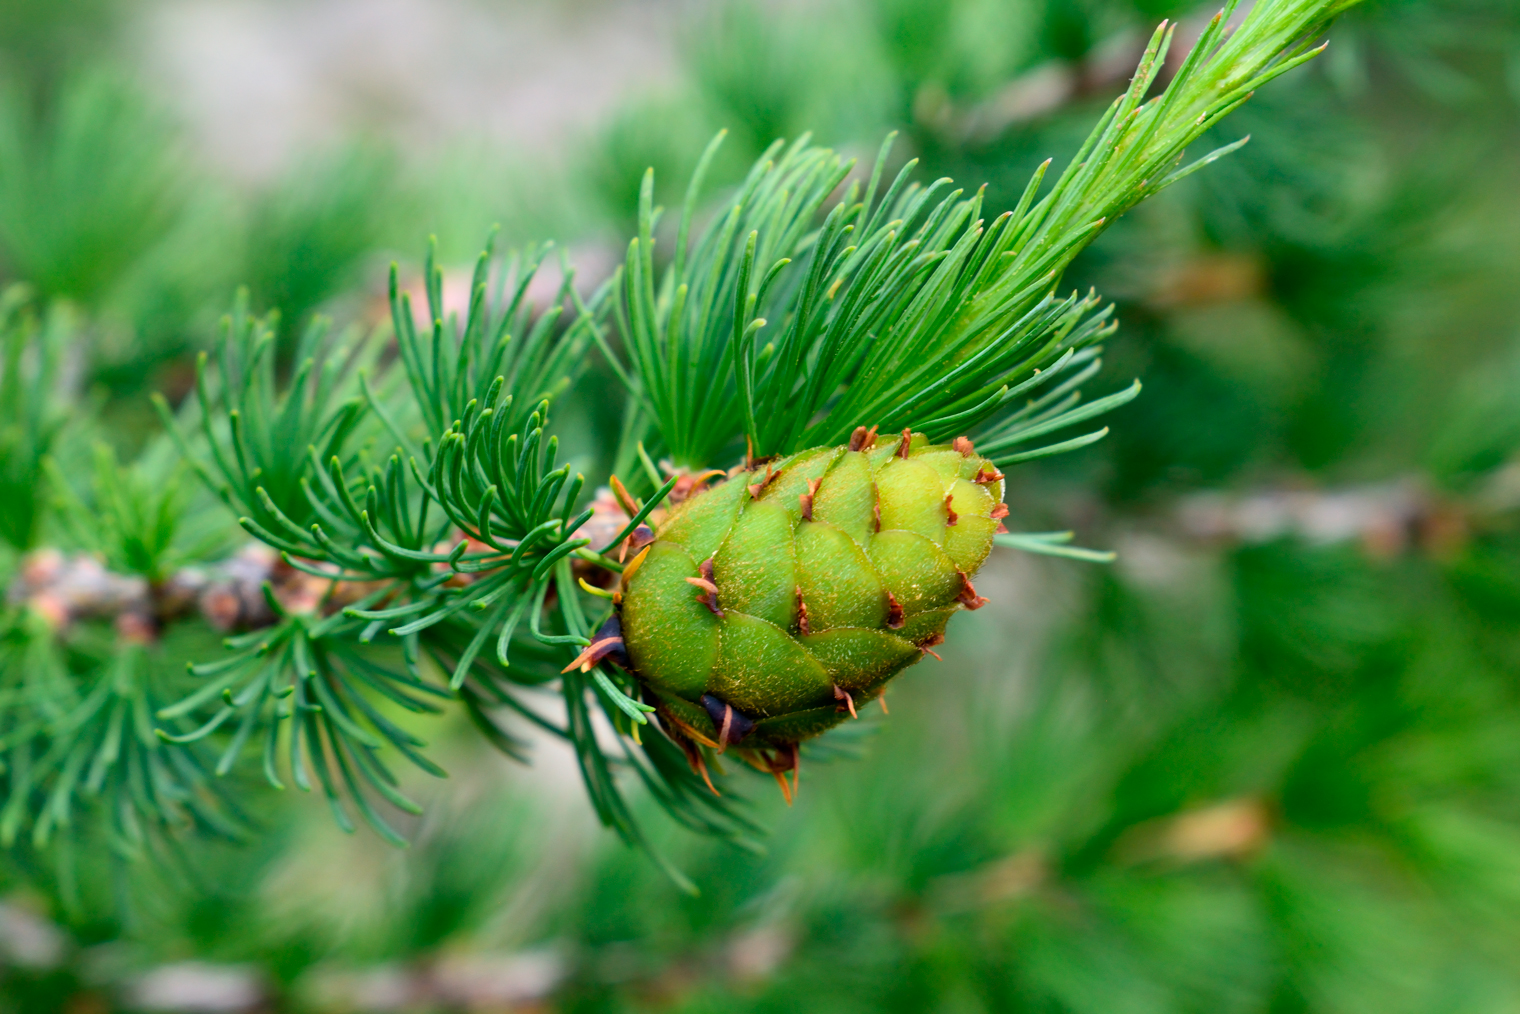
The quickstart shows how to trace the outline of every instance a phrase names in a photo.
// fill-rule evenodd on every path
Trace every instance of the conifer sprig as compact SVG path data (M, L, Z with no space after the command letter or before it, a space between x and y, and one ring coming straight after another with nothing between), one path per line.
M193 691L170 697L131 642L85 679L44 658L50 643L24 610L8 617L11 651L0 663L5 699L47 703L3 709L11 791L0 832L32 820L35 835L67 822L72 801L108 790L124 841L131 820L168 824L171 815L233 831L212 779L254 754L271 784L323 790L345 828L353 812L399 843L382 805L414 812L390 766L396 755L437 774L421 740L387 716L390 707L427 712L453 696L494 744L517 755L523 746L495 716L505 709L573 745L596 812L630 842L646 843L618 777L630 771L675 818L692 828L741 840L753 829L731 797L713 796L677 746L651 729L637 683L602 661L580 662L608 607L575 568L621 569L581 531L593 514L549 427L552 402L580 376L591 343L599 344L632 393L627 439L641 452L652 493L616 540L630 533L678 480L659 476L642 444L694 467L842 443L858 425L917 430L937 442L967 433L996 465L1077 449L1107 432L1063 433L1134 397L1139 385L1084 403L1079 387L1095 375L1110 313L1094 295L1057 295L1063 269L1117 215L1236 146L1184 165L1184 148L1262 84L1313 56L1312 37L1346 3L1264 0L1227 36L1233 3L1214 19L1167 88L1150 100L1174 30L1158 27L1131 83L1047 193L1041 166L1015 208L986 223L980 194L913 181L914 162L887 178L890 137L868 178L852 178L853 165L803 139L770 149L704 228L695 228L714 140L689 186L670 263L657 280L652 176L644 179L637 232L621 275L583 301L566 266L555 298L540 311L528 297L548 251L539 248L501 264L488 246L475 267L462 320L445 306L443 273L430 253L425 264L426 324L392 270L395 365L384 365L379 337L334 341L319 321L299 341L290 378L282 381L275 323L236 305L180 419L158 403L182 453L249 534L279 552L290 580L263 588L269 619L228 640L229 657L192 668ZM101 489L117 523L100 528L127 568L163 576L174 507L108 481ZM29 375L12 347L0 403L45 448L51 418L15 380ZM1069 548L1065 532L1000 537L1023 549L1089 559L1102 555ZM623 340L620 357L602 325L611 310ZM67 688L63 696L38 695L38 679Z
M0 757L4 758L5 804L0 811L0 845L9 849L29 826L32 846L43 849L61 832L72 831L83 817L101 826L113 852L136 859L151 851L155 832L193 827L226 837L240 837L246 825L232 794L212 777L210 758L199 748L160 741L160 729L183 726L159 720L154 711L177 691L156 668L151 647L137 639L125 638L101 655L70 658L58 645L58 630L35 610L13 611L0 638Z
M1244 139L1184 165L1185 148L1266 83L1318 54L1312 39L1346 4L1291 0L1257 3L1233 33L1226 30L1236 6L1234 0L1215 16L1162 94L1146 99L1165 64L1176 26L1163 22L1154 32L1127 91L1114 101L1048 193L1040 194L1049 162L1036 171L1017 206L986 224L979 194L966 198L944 178L924 188L910 183L911 161L878 198L888 146L864 186L853 180L831 205L828 198L854 166L802 140L770 149L693 243L688 241L702 181L718 138L700 161L683 208L671 263L657 285L653 249L656 218L652 175L645 175L637 236L630 244L617 313L629 362L620 369L675 462L696 467L727 464L744 442L757 457L843 441L857 425L915 429L935 440L979 430L994 460L1004 463L1075 449L1102 437L1102 430L1029 449L1020 445L1120 405L1138 393L1138 385L1082 407L1069 370L1095 371L1096 360L1074 358L1108 333L1097 299L1055 295L1065 266L1121 213L1244 143ZM1031 405L1026 398L1038 386L1060 393Z
M569 388L582 369L596 310L584 306L575 325L561 335L559 326L564 310L576 300L575 276L567 259L561 258L561 279L553 299L536 316L529 292L552 248L546 245L511 254L503 265L496 262L493 233L478 258L471 280L464 323L449 314L444 302L444 272L436 262L436 243L431 243L423 265L427 317L423 327L417 325L411 294L401 289L397 267L392 265L389 289L390 306L402 365L428 436L436 436L464 417L471 399L492 407L491 386L500 378L497 390L515 401L517 413L501 420L516 429L539 402L556 397ZM411 437L397 428L392 432L406 447ZM605 296L593 295L591 305L599 308Z
M588 561L614 573L620 565L592 550L581 530L594 511L581 505L585 479L557 461L558 439L547 432L551 400L575 381L607 290L581 301L566 270L552 307L537 313L526 296L545 251L510 260L501 272L489 246L476 265L466 317L445 320L442 273L429 255L425 271L431 327L419 329L393 269L391 298L400 365L368 378L377 344L364 342L354 354L329 351L320 370L321 325L308 332L289 383L277 381L273 323L251 317L242 301L223 328L215 375L201 364L190 432L159 405L182 448L208 486L235 511L244 530L279 552L295 580L263 591L273 623L227 639L230 657L191 668L199 687L156 712L165 746L212 748L216 774L228 774L243 754L256 754L271 785L323 791L341 827L352 828L351 810L392 842L405 842L380 805L416 814L385 757L395 753L434 775L444 773L424 754L425 742L386 717L388 707L435 712L439 699L457 696L478 728L503 751L522 758L524 745L493 716L504 708L574 745L597 813L631 843L646 843L615 774L630 767L679 821L736 839L754 830L728 800L718 800L674 766L669 742L638 736L649 712L627 675L602 664L562 673L602 620L591 620L571 562ZM557 679L564 720L547 717L542 687ZM610 755L596 729L605 720L627 739ZM656 507L673 480L629 520L619 542ZM304 443L305 454L279 455L276 451Z
M18 311L25 294L11 289L0 331L6 354L0 391L0 426L12 475L30 480L10 491L7 538L16 550L32 550L36 516L51 506L66 548L83 552L71 558L56 548L35 550L18 569L0 615L0 768L5 800L0 812L0 846L10 848L25 836L35 849L89 827L117 854L132 859L154 851L161 832L191 827L228 837L241 835L245 824L231 792L212 778L213 758L198 745L165 742L159 732L180 735L192 726L155 713L186 690L184 675L166 668L158 644L162 625L181 608L167 579L171 568L208 550L205 539L187 540L183 489L145 459L125 469L105 447L98 448L93 482L80 493L50 456L63 417L54 374L57 351L78 335L57 312L42 329Z
M386 838L402 841L370 799L416 813L380 753L388 748L435 775L443 772L419 751L427 744L383 716L381 701L412 711L438 710L429 699L450 696L423 668L423 655L452 656L456 690L488 639L504 668L515 630L531 605L534 633L555 563L587 543L572 537L590 511L571 516L584 480L554 463L556 438L544 436L548 400L523 415L512 406L564 391L584 364L587 322L556 326L572 279L567 271L554 307L534 317L525 295L544 255L542 250L500 272L495 295L487 291L495 260L488 246L476 267L466 319L445 320L441 272L428 257L426 283L432 326L418 330L392 270L392 299L401 368L365 379L379 345L364 341L355 353L324 347L325 325L316 322L301 341L291 381L278 382L274 322L251 317L244 296L223 326L214 379L203 358L197 377L196 436L179 426L160 398L165 421L207 485L236 512L245 531L279 552L286 566L304 577L291 594L264 589L275 624L228 640L233 657L191 669L204 683L193 694L157 713L165 721L200 716L190 731L162 734L167 743L197 743L219 736L217 772L225 774L249 745L261 742L264 774L271 784L323 789L342 825L351 826L344 799ZM584 637L542 634L542 639L584 644ZM375 447L397 447L377 462Z

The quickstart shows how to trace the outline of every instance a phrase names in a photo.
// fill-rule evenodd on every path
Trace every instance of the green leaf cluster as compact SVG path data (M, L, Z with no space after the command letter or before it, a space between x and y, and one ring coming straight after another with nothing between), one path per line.
M699 162L684 204L670 264L656 285L652 172L642 188L638 235L630 245L617 315L629 364L618 368L676 463L697 467L723 463L742 435L752 455L765 456L843 441L857 425L918 429L936 441L983 427L993 460L1011 462L1084 445L1101 433L1030 451L1013 451L1018 443L1092 417L1090 407L1042 416L1019 398L1083 361L1073 358L1105 334L1095 300L1055 296L1065 267L1118 215L1240 146L1241 141L1184 164L1184 150L1261 86L1315 56L1314 36L1341 8L1300 2L1254 8L1234 32L1225 33L1233 4L1212 19L1161 95L1147 98L1166 60L1176 26L1163 25L1154 32L1127 91L1110 106L1062 174L1042 196L1045 165L1032 177L1016 207L984 225L980 195L966 199L944 179L924 188L912 184L910 161L877 199L888 151L885 145L867 182L853 181L835 198L854 166L803 141L772 146L695 240L688 242L703 179L717 140ZM1139 390L1102 401L1100 410L1118 406Z

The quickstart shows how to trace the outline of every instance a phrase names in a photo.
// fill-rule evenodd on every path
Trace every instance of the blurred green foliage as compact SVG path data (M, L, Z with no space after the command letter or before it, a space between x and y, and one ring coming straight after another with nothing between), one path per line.
M395 234L396 206L402 199L399 168L392 153L377 143L357 143L328 153L314 154L290 169L277 183L255 196L248 209L243 274L258 310L278 310L282 317L282 340L289 344L315 310L336 295L364 287L363 267L375 269L375 254L406 238Z
M8 272L31 281L43 298L64 297L97 307L138 258L166 236L184 205L186 152L177 148L173 129L164 117L120 81L107 73L89 73L68 79L42 111L20 87L10 88L0 100L0 211L1 235Z
M43 483L43 464L66 420L68 399L60 369L72 331L67 311L60 308L49 314L45 322L38 322L25 305L31 294L22 286L13 286L0 293L0 331L4 344L0 380L0 457L4 467L0 474L0 534L10 551L23 552L34 547Z
M457 754L458 795L440 794L404 856L368 840L337 841L319 806L271 805L257 847L197 846L175 873L91 871L70 884L53 854L18 852L2 874L15 906L33 905L69 934L58 961L33 967L0 955L0 1002L14 1010L111 1009L136 971L187 957L259 967L271 1010L363 1010L354 977L377 969L417 988L408 1010L472 1009L437 991L450 957L542 950L556 957L539 1000L569 1011L1435 1012L1512 1010L1520 1000L1520 684L1520 534L1515 471L1520 442L1520 12L1501 0L1380 0L1341 20L1326 58L1254 99L1211 141L1252 143L1118 223L1076 263L1068 283L1115 298L1122 325L1106 356L1108 379L1146 383L1103 445L1014 473L1010 501L1024 527L1078 527L1086 543L1120 550L1110 571L1045 560L998 559L978 584L994 600L893 692L891 718L872 717L863 760L805 762L799 804L788 812L756 782L754 809L775 830L763 857L672 832L666 843L703 892L682 897L644 857L591 834L583 814L473 753L462 730L436 730ZM425 226L418 195L445 191L378 146L335 147L263 192L192 202L189 191L221 192L153 106L103 75L63 73L112 30L102 10L25 3L5 9L0 37L15 82L0 97L0 260L8 279L28 281L44 331L71 299L100 333L79 354L119 392L176 369L239 279L294 329L318 306L362 307L371 261ZM641 173L651 164L667 207L713 129L731 129L719 176L799 130L862 153L895 127L927 173L987 187L990 208L1010 206L1036 163L1071 152L1153 20L1197 12L1154 0L843 0L801 7L715 4L686 29L678 79L662 93L631 97L572 161L562 239L626 236ZM4 539L18 551L36 545L40 461L60 420L43 363L6 360L0 409L28 425L1 433ZM1261 510L1327 489L1360 489L1364 499L1316 500L1330 521L1189 529L1189 505ZM1385 507L1397 482L1419 491L1414 511ZM542 752L550 786L565 758Z

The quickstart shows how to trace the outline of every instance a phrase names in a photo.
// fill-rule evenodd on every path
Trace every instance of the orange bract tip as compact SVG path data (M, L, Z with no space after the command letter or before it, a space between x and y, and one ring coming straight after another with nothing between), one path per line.
M960 572L962 587L957 599L967 610L976 610L987 604L990 600L985 597L978 595L970 579L964 572Z
M944 637L943 633L936 633L919 643L918 647L921 653L931 655L940 661L943 661L942 657L936 652L932 650L933 647L944 642Z
M794 792L792 787L787 780L784 772L774 769L771 773L776 780L780 788L788 806L793 805L794 799Z
M746 436L746 451L743 463L736 471L751 471L763 464L776 460L779 455L770 455L757 458L754 454L753 443L750 437ZM736 474L730 471L729 475Z
M813 506L817 490L821 483L821 479L808 479L808 492L798 496L802 520L813 521Z
M650 551L650 547L646 546L634 556L631 562L627 564L622 573L622 580L625 588L628 583L648 556Z
M596 641L587 647L568 665L560 671L565 674L578 667L583 672L587 672L598 662L612 652L623 647L624 643L621 637L608 637Z
M852 718L858 719L858 714L855 707L852 695L835 684L833 690L835 699L845 702L841 707L848 710Z
M707 558L699 567L700 577L685 577L686 582L702 590L703 594L697 596L696 600L704 605L714 614L721 617L723 613L718 601L718 588L714 578L714 558Z
M716 796L721 796L721 793L716 788L710 777L706 764L699 753L694 754L695 759L693 765L696 771L702 778L709 790Z
M619 550L619 563L623 562L627 553L631 550L636 553L651 544L655 539L654 531L647 525L641 523L622 543Z
M748 485L748 490L752 499L758 498L767 486L777 478L780 474L767 465L766 475L760 482Z
M610 484L620 507L631 517L637 514L640 508L636 501L630 494L616 475L610 477Z
M848 446L850 451L855 452L867 450L875 445L877 437L877 427L873 426L869 428L862 426L857 426L852 434Z
M714 477L727 476L723 470L708 470L694 475L684 475L680 477L672 488L667 498L667 506L673 506L704 492L703 484Z

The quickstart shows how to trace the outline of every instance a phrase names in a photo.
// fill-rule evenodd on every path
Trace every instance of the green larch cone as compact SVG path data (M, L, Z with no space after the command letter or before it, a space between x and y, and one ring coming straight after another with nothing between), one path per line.
M851 717L864 703L879 697L888 681L940 642L954 612L984 604L970 583L988 555L1006 509L1002 504L1003 476L963 438L950 445L932 445L922 434L908 433L881 446L862 426L848 446L814 448L735 474L674 506L624 573L619 616L627 661L655 704L665 727L698 763L694 742L720 750L733 746L749 761L772 772L794 766L797 744Z

